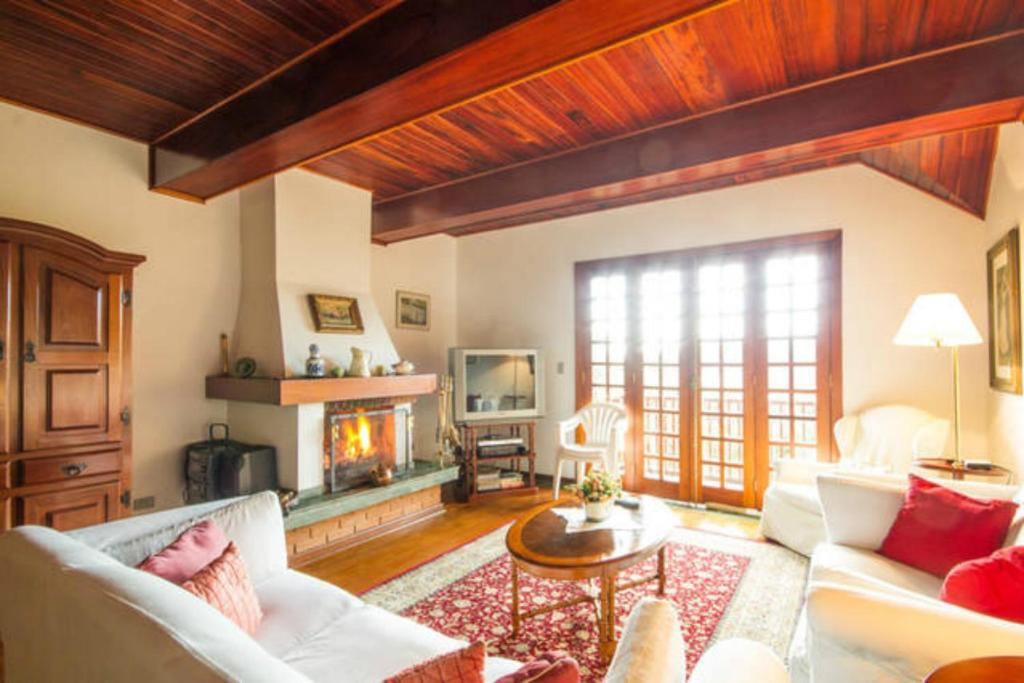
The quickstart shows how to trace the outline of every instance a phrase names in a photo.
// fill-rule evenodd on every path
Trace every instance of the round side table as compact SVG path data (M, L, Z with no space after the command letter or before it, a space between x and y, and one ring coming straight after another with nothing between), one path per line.
M919 458L912 461L912 466L923 469L942 472L949 474L953 480L964 480L966 476L974 476L988 478L1003 478L1007 484L1012 483L1013 479L1013 472L996 464L988 469L972 469L956 465L953 460L941 458Z
M969 659L943 665L927 676L924 683L1001 683L1024 680L1024 656L1004 656Z

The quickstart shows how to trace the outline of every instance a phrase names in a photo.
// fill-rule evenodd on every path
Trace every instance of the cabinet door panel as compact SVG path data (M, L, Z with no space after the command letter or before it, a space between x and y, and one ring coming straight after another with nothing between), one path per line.
M23 261L24 285L22 369L23 375L23 448L27 450L120 440L121 436L120 405L121 363L121 309L122 275L104 273L58 255L25 247Z
M0 242L0 453L9 453L17 449L15 444L17 405L16 396L12 395L12 386L16 386L16 365L9 362L11 354L17 354L17 342L13 332L14 327L13 312L10 304L14 277L14 269L12 245L7 242Z
M119 484L114 482L75 489L30 495L22 498L22 523L46 526L61 531L66 531L109 521L117 517L118 509Z

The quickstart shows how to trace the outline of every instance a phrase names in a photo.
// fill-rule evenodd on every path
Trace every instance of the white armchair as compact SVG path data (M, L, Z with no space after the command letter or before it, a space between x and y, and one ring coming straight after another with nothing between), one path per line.
M593 403L580 410L572 417L558 422L559 438L559 445L556 458L553 488L554 499L559 497L561 475L563 463L567 461L576 463L576 481L580 480L583 468L587 465L598 465L608 472L619 473L627 423L627 415L625 409L617 405L606 403ZM587 438L583 444L576 443L576 431L581 425Z
M909 471L913 458L941 456L944 452L950 428L950 422L914 407L899 405L888 405L868 409L861 413L842 417L834 426L834 435L842 458L835 463L788 460L776 462L774 469L774 480L764 493L760 533L808 557L817 544L825 540L825 529L815 483L818 474L837 471L856 476L870 477L887 473L903 474Z

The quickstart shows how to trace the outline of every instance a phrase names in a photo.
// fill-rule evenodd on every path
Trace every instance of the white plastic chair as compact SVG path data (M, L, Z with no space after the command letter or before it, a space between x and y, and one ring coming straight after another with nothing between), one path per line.
M627 415L625 409L617 405L606 403L593 403L580 410L572 417L558 422L559 436L559 447L556 456L555 473L553 485L554 499L559 497L562 466L565 461L576 462L576 482L581 480L583 470L587 464L600 466L606 471L617 474L620 470L620 457L623 451L627 422ZM587 440L582 444L576 443L575 434L577 427L582 426Z

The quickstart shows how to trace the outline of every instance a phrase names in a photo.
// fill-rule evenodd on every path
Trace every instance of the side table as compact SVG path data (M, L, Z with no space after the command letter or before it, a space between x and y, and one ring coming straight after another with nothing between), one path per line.
M988 478L1003 478L1007 484L1013 483L1013 472L995 464L989 469L971 469L956 465L953 460L941 458L919 458L912 461L912 466L932 471L944 472L950 475L953 480L964 480L966 476L974 476Z

